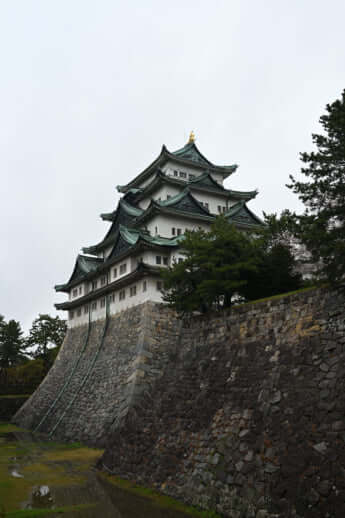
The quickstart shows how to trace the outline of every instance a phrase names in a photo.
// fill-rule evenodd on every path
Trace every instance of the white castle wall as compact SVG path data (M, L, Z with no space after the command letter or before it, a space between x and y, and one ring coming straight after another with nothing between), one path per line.
M162 296L161 292L157 287L157 282L161 282L158 278L148 276L135 283L130 284L124 288L115 290L109 295L109 314L113 315L119 312L147 301L162 302ZM74 317L68 320L67 324L70 329L88 323L91 316L91 321L95 321L106 317L106 304L101 308L101 300L106 298L101 296L95 300L97 304L97 309L91 309L91 304L87 306L88 309L87 314L84 309L85 305L81 308L81 314L79 317L76 311L74 311ZM131 289L136 285L136 295L130 296ZM125 298L120 300L119 295L120 291L125 291ZM144 292L144 282L146 282L146 289ZM114 292L115 300L112 300L112 295ZM89 318L89 310L91 314Z
M183 234L187 228L187 230L196 230L200 228L207 230L209 229L209 224L206 222L194 222L190 220L177 216L171 217L161 214L156 216L148 223L147 227L150 232L152 236L158 235L169 238L174 237L172 233L172 227L181 228Z

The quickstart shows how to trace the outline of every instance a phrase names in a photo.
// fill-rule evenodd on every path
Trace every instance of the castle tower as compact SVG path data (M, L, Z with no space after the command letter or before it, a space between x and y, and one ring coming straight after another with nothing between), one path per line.
M214 165L197 149L193 131L185 147L171 153L164 145L158 157L143 171L127 184L116 188L123 196L113 212L102 214L101 218L111 224L103 240L95 245L83 248L83 253L78 255L72 274L67 283L55 286L56 291L65 292L70 296L67 302L56 304L56 309L68 310L68 326L72 327L87 323L89 319L96 320L105 317L107 307L110 315L148 300L158 302L162 300L161 290L160 269L183 259L183 235L186 230L207 229L218 214L222 214L240 229L252 230L262 225L261 220L245 204L257 195L257 191L243 192L226 189L223 185L224 180L236 171L238 165L222 166Z

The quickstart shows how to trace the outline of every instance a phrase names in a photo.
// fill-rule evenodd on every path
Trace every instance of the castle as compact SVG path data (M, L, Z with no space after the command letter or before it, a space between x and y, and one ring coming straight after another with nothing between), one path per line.
M193 131L185 147L171 153L164 145L158 157L143 171L127 184L116 188L123 195L114 211L100 215L102 219L112 224L102 241L95 245L83 248L83 254L78 255L72 274L66 283L55 286L56 291L68 293L68 301L54 305L57 309L68 310L68 326L73 327L84 324L91 320L104 319L107 311L110 315L147 301L158 302L162 301L160 270L183 259L183 238L185 230L208 229L218 214L222 214L237 227L245 231L252 230L262 225L261 221L247 206L247 202L257 195L257 190L246 192L231 190L224 187L223 181L236 171L238 165L222 166L214 165L197 149Z

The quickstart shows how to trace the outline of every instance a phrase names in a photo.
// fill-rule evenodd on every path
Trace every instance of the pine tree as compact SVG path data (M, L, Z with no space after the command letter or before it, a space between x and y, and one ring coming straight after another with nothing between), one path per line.
M205 312L211 309L219 310L230 307L234 297L247 282L248 272L255 270L256 258L256 249L251 238L227 222L224 217L218 216L209 233L202 230L191 232L187 232L183 244L184 260L171 268L162 270L162 275L165 287L163 294L163 300L168 303L181 313L196 311Z
M292 182L288 187L296 193L305 205L305 211L302 215L297 217L298 227L297 235L311 252L314 262L321 264L320 274L333 283L343 280L345 275L345 89L339 99L326 106L326 114L320 117L320 122L324 130L324 134L313 134L312 139L318 150L308 153L301 153L301 159L305 166L300 171L310 180L304 181L298 181L290 174Z
M49 353L49 349L58 347L62 344L66 331L66 322L57 316L53 317L47 314L40 314L33 322L26 341L27 347L37 347L33 353L32 356L36 358L42 358L46 363L51 364L53 359Z
M26 346L22 334L23 334L19 322L11 320L6 323L2 317L0 328L0 367L5 368L13 366L23 362L25 359L24 353Z

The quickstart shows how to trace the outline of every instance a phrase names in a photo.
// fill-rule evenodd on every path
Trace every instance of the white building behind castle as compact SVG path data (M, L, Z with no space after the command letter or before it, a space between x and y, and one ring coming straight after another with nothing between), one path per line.
M189 142L181 149L170 153L164 145L158 158L126 185L116 187L123 196L113 212L100 215L102 219L110 223L110 227L102 241L95 245L83 248L83 253L78 255L72 274L67 283L55 286L56 291L68 293L68 301L56 305L56 309L68 310L68 326L72 327L105 317L107 309L110 315L132 306L148 301L162 301L160 270L184 258L181 247L185 230L208 229L217 215L222 214L237 227L246 231L254 230L263 223L247 206L248 202L257 195L257 191L243 192L226 189L223 185L224 180L237 170L237 165L223 166L214 165L199 152L192 133Z

